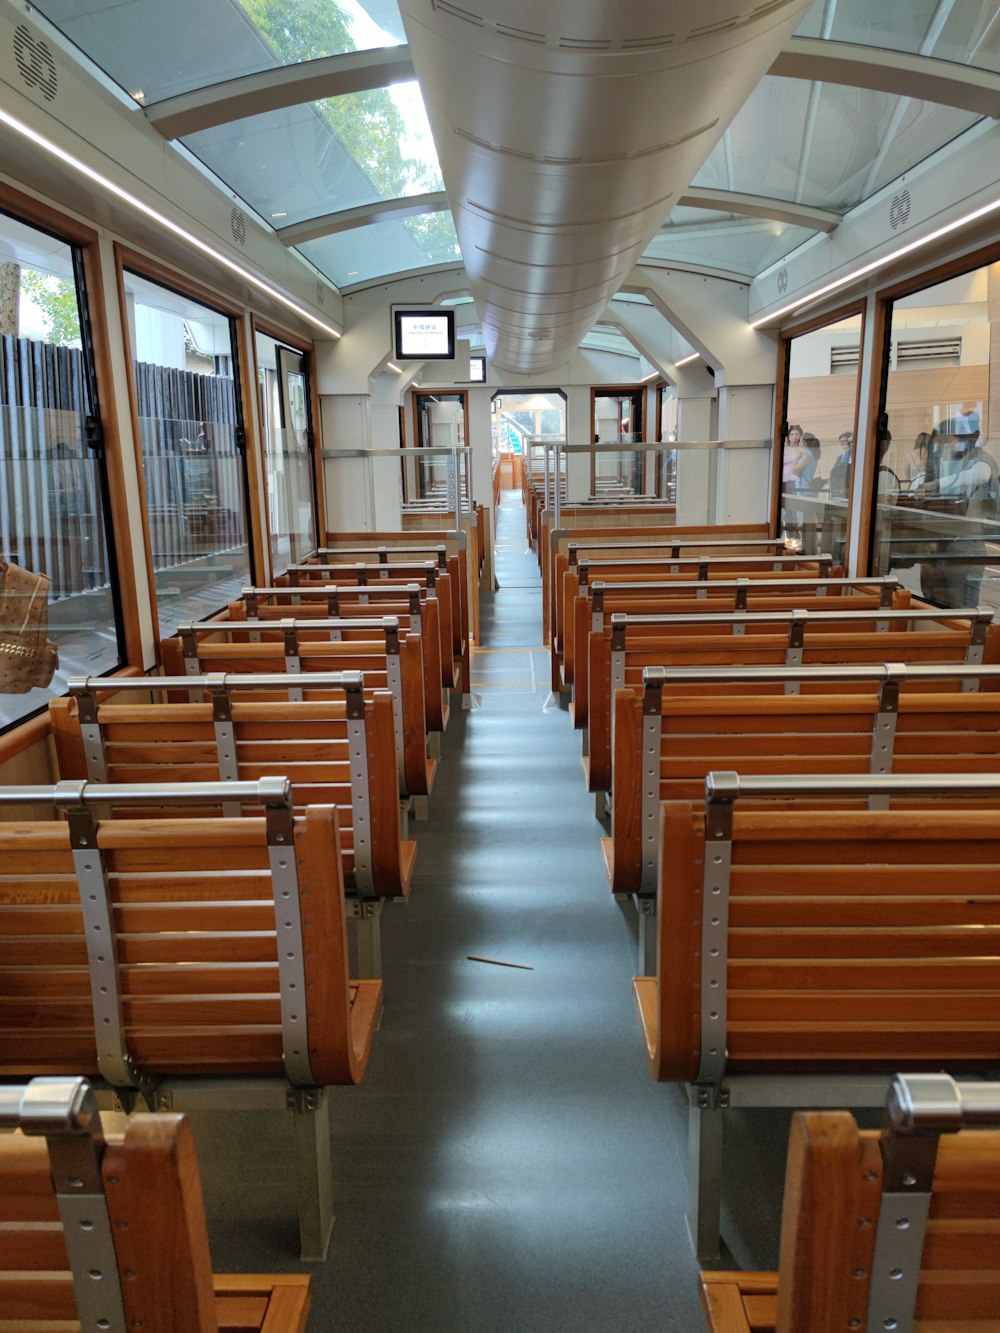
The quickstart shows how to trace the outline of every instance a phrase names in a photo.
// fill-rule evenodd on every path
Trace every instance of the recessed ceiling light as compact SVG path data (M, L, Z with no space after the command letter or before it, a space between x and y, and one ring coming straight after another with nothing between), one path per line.
M347 273L347 277L356 276L360 275L358 270L352 270Z
M271 214L272 219L277 219L286 218L288 215L287 211L276 211Z
M136 89L129 94L138 102L141 103L145 102L146 93L141 89Z

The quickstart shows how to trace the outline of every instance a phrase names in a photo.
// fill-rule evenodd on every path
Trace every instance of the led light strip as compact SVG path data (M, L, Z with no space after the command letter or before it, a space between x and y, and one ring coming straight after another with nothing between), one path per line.
M144 202L4 110L0 108L0 124L5 125L85 177L95 182L108 192L243 279L332 338L338 339L343 336L340 332L263 280Z
M699 353L695 352L679 360L675 361L674 365L677 369L683 366L692 362L700 357Z
M1000 199L991 202L956 220L885 255L791 303L750 322L750 327L756 328L815 301L900 258L964 226L1000 209Z

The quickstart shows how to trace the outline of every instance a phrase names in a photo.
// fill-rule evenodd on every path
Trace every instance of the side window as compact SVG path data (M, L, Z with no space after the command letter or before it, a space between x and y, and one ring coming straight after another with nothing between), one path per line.
M897 574L901 581L935 605L952 608L1000 607L1000 588L994 575L1000 526L996 408L990 401L1000 359L1000 263L994 263L896 299L891 306L883 381L872 533L873 572Z
M0 585L0 728L9 728L41 710L51 696L65 691L68 676L111 672L125 661L95 371L90 342L82 252L69 242L8 215L0 214Z
M262 333L256 333L256 351L261 419L264 438L268 508L273 572L280 575L290 564L302 561L317 548L316 496L313 435L307 358L301 353Z
M787 374L784 415L786 425L781 456L780 495L781 533L807 553L826 552L842 558L852 517L852 494L856 445L862 316L859 312L787 339Z
M161 638L171 635L179 623L213 613L253 581L248 536L248 484L234 330L230 316L127 269L124 282L156 604Z

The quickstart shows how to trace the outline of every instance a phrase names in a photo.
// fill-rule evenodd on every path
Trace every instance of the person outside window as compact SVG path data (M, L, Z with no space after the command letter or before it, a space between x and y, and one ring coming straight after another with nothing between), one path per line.
M931 444L938 448L938 476L920 485L919 494L953 498L966 520L979 520L970 526L953 519L957 536L938 542L939 558L922 565L921 579L923 595L941 606L970 607L977 605L987 551L987 529L997 518L998 465L994 457L979 445L979 413L970 412L944 419L931 433Z
M841 432L838 441L841 451L834 463L829 478L829 495L832 500L846 500L849 495L852 473L854 436L852 431Z

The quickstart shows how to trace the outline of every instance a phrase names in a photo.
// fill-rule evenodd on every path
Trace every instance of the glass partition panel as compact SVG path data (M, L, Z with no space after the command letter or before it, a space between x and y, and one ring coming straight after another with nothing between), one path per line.
M86 313L79 281L81 257L69 243L0 213L0 575L0 728L10 727L43 708L50 697L64 691L69 675L107 673L122 664L113 544L109 526L103 450L93 432L99 419L94 372L80 333ZM55 647L59 657L45 647L46 637Z
M643 440L643 389L629 389L593 393L592 421L595 443L620 444ZM595 452L592 457L591 494L599 498L643 494L645 486L644 454L640 452L625 452L617 449L605 452Z
M279 344L272 338L258 332L256 339L259 402L264 439L270 537L273 573L282 574L289 564L301 562L316 549L316 514L308 362L300 352Z
M688 207L675 207L642 254L644 259L682 262L754 276L782 258L814 234L814 230L769 219L760 219Z
M403 512L417 508L434 508L450 511L455 509L455 454L451 452L431 452L424 457L410 452L401 464ZM414 393L417 450L464 450L466 443L466 394L462 392ZM467 455L462 451L458 456L458 477L463 505L468 507L469 483Z
M842 557L850 518L859 381L862 317L859 313L790 339L788 346L788 384L784 415L788 425L782 453L781 492L781 528L783 535L809 553L824 551Z
M946 607L986 606L1000 609L1000 581L995 570L1000 558L1000 512L995 439L1000 428L999 404L990 397L1000 366L1000 261L924 289L892 304L884 406L885 416L876 486L872 560L874 573L892 572L934 604Z
M247 486L244 439L231 318L128 270L124 276L136 395L136 403L160 636L170 636L180 622L212 614L253 581L247 533Z

